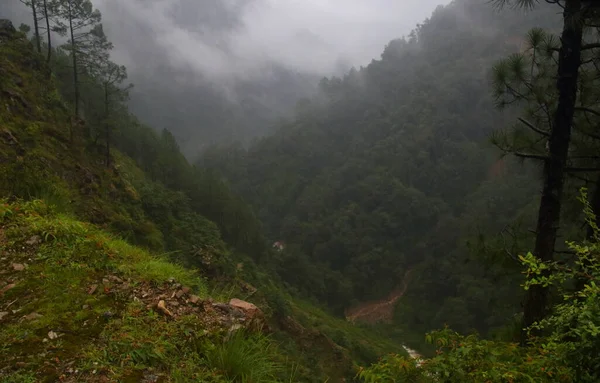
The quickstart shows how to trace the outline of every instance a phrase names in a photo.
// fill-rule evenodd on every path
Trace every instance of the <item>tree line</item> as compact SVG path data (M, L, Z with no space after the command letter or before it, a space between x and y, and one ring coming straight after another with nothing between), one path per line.
M100 11L94 8L92 2L88 0L19 0L30 9L33 23L33 38L36 49L40 54L45 44L47 64L51 64L54 50L52 42L54 34L68 37L68 41L58 47L58 54L68 55L70 62L67 66L65 62L59 63L69 68L72 75L72 86L73 124L82 117L81 110L81 101L82 75L101 85L103 94L102 101L103 109L95 139L97 142L102 130L104 136L105 146L105 158L106 166L110 166L110 151L114 121L112 119L115 110L122 106L128 97L128 91L133 85L123 85L128 76L126 68L111 61L110 52L113 48L113 44L107 39L102 26L102 17ZM45 32L45 41L43 41L42 32Z

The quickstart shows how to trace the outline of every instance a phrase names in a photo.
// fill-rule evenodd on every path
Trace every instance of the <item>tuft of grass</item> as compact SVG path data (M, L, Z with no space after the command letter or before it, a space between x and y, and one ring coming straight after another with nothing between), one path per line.
M8 376L4 377L0 377L0 383L35 383L39 381L33 373L26 373L18 372Z
M225 342L208 352L207 359L208 366L216 370L225 376L232 382L249 383L264 383L277 382L277 376L282 371L282 366L274 360L274 346L270 339L263 335L255 334L249 335L242 331L238 331Z

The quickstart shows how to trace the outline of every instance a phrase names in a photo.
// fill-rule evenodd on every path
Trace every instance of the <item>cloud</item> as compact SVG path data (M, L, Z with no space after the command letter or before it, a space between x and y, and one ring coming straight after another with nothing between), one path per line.
M115 58L135 70L152 70L157 64L194 72L207 79L245 78L262 73L271 65L278 65L302 72L324 74L331 74L339 70L341 66L360 66L378 58L384 47L392 39L407 34L419 22L426 18L442 0L142 0L96 0L95 5L102 11L107 33L115 45Z

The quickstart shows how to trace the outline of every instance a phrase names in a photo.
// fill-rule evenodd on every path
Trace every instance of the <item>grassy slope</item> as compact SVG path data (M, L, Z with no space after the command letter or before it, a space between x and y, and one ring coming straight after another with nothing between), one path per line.
M169 278L189 287L202 298L215 294L210 281L204 281L197 272L185 269L121 239L132 238L149 249L161 249L165 239L155 223L145 216L137 188L148 180L131 159L116 152L114 165L107 169L103 164L101 148L91 146L85 138L85 126L71 124L68 108L47 76L45 64L22 36L0 42L0 196L7 196L0 208L0 291L0 324L0 383L54 381L63 374L66 381L152 381L156 376L161 381L225 381L240 372L255 374L255 378L235 381L339 381L355 372L354 360L365 363L386 352L397 350L398 346L366 329L359 329L303 302L292 302L290 314L297 318L271 322L275 331L268 339L259 334L246 336L224 345L226 323L212 310L189 304L183 296L176 321L166 318L151 307L163 296L169 296L175 289ZM205 237L214 238L215 225L207 220ZM257 302L268 312L258 288Z

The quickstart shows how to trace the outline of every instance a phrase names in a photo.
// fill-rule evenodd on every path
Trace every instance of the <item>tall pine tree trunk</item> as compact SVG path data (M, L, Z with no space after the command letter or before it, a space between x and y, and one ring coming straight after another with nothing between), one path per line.
M47 57L47 62L49 65L51 58L52 50L51 35L51 31L49 17L49 12L47 2L47 0L43 0L44 11L45 23L46 21L47 39L48 48Z
M560 220L561 200L565 176L565 170L571 136L571 128L577 95L577 84L581 59L582 25L578 19L581 8L581 0L566 0L563 15L563 26L557 76L558 103L553 119L552 131L549 140L549 157L544 164L544 182L537 223L535 249L535 255L545 262L552 261L554 256L554 249ZM532 286L527 293L524 304L524 327L528 327L545 316L547 312L548 298L548 289L541 286ZM526 341L524 333L522 343Z
M76 45L73 26L73 16L71 0L68 0L68 13L69 25L71 41L71 49L73 70L74 92L74 117L77 119L79 116L79 92L78 73L77 62Z
M36 42L36 47L38 51L38 53L41 53L41 41L39 31L38 19L36 5L36 1L38 0L31 0L31 5L33 17L34 25L34 30Z

